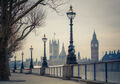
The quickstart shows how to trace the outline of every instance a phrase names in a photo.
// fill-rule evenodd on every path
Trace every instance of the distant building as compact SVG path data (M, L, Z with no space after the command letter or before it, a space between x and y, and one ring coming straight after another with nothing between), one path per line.
M78 52L78 60L80 60L81 59L80 54L80 52Z
M78 59L77 60L78 64L86 63L90 63L91 61L91 60L87 58L82 58L81 60L80 53L79 51L78 54Z
M54 38L54 40L51 41L50 39L49 44L49 50L50 56L50 60L54 60L54 59L58 58L59 54L59 39L57 42Z
M34 61L34 66L37 66L38 65L38 61L36 57L36 61Z
M99 43L97 39L95 31L94 32L91 42L91 60L92 62L96 62L100 59L98 58L99 56Z
M107 52L106 50L104 57L103 55L102 61L106 61L115 60L120 60L120 53L118 49L117 53L114 49L114 51L109 51L109 53L107 53Z
M66 58L67 58L64 46L64 45L63 43L61 53L59 55L59 60L60 60L59 64L66 64Z
M94 30L93 36L91 42L91 59L89 58L85 58L81 59L80 54L80 52L78 52L78 59L77 60L79 64L82 63L87 63L94 62L98 62L99 60L99 43L97 39L97 37L95 32Z
M80 52L78 52L78 56L77 59L78 65L81 61Z
M59 39L57 42L55 39L51 41L50 39L49 44L49 52L50 56L48 62L49 66L57 65L61 65L66 63L66 54L64 46L64 44L62 45L62 49L60 53L59 52Z

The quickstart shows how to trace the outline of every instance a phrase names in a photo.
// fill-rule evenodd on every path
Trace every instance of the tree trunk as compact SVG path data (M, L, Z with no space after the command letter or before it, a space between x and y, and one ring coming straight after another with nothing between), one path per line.
M0 45L0 81L3 80L1 81L9 80L9 73L10 75L9 70L9 66L8 57L7 44L6 46L7 42L6 44L7 41L4 41L4 45ZM0 41L0 43L1 43L1 42Z
M3 80L1 81L5 80L9 80L9 70L8 55L8 47L7 49L8 45L8 34L9 36L8 31L9 27L8 26L8 11L7 13L8 7L8 0L1 0L1 4L2 2L1 7L1 26L0 35L1 33L0 40L0 80Z

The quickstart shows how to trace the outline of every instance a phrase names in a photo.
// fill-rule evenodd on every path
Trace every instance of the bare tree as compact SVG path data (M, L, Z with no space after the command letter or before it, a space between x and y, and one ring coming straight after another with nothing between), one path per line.
M25 16L25 17L15 24L15 26L13 26L13 29L11 34L9 38L9 42L8 49L9 53L10 53L21 48L21 45L18 44L21 44L24 39L25 38L29 35L28 34L36 28L38 28L42 26L44 22L45 14L45 12L41 10L37 9L30 12L30 13Z
M36 11L36 7L39 6L41 8L45 6L48 6L57 12L57 8L64 3L65 0L39 0L35 2L32 4L31 5L29 0L0 0L0 80L9 80L9 68L8 57L10 53L15 51L19 49L21 46L22 42L30 33L32 31L39 27L41 27L44 22L45 14L46 13L42 10L41 9Z

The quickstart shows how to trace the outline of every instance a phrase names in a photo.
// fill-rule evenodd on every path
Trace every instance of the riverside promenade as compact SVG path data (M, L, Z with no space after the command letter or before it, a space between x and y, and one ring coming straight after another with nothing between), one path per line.
M15 73L11 73L10 80L11 81L0 81L0 84L87 84L87 83L79 81L67 80L63 80L59 78L48 77L44 76L35 75L29 74L25 74Z

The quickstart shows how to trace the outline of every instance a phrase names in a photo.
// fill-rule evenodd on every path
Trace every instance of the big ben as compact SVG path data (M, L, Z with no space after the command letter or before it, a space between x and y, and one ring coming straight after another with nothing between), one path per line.
M97 39L95 31L94 32L91 42L91 58L92 62L96 62L100 59L98 58L99 56L99 43Z

